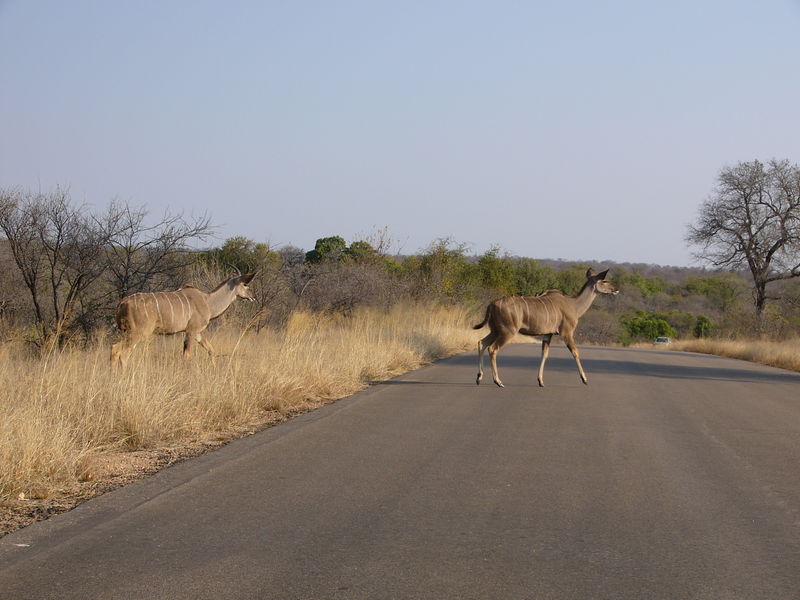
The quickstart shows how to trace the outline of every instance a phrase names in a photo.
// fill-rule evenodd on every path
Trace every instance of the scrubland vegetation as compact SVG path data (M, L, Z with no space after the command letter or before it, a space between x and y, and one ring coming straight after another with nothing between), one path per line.
M472 348L481 334L469 326L481 320L486 301L507 294L535 295L551 288L577 293L589 268L610 269L610 278L621 293L613 298L600 297L578 325L577 343L626 344L649 342L660 334L697 344L672 346L704 352L714 340L760 339L784 342L787 354L797 353L797 334L800 324L800 286L796 280L777 281L772 289L775 298L757 311L752 307L751 282L745 273L591 261L577 263L509 256L498 247L476 256L467 245L443 238L414 253L401 254L385 231L350 242L334 235L319 239L314 249L278 248L241 237L230 238L218 247L202 250L214 229L204 219L187 222L178 214L152 223L145 211L114 202L102 214L74 204L63 190L52 194L0 193L0 227L5 235L0 248L0 501L55 495L79 481L97 478L103 455L194 440L222 438L348 394L441 357ZM212 362L201 349L190 362L180 358L181 336L155 338L145 347L136 347L127 370L113 374L109 367L109 346L117 337L112 318L117 300L131 292L175 289L188 282L208 291L235 270L259 272L251 285L257 302L236 304L213 324L208 335L220 355ZM799 368L787 359L777 366ZM738 357L767 362L750 354Z

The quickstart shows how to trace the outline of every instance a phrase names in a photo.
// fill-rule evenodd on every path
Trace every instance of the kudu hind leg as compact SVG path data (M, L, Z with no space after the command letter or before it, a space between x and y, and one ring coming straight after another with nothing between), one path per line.
M111 367L115 369L120 367L122 362L122 341L112 344L110 354L110 359Z
M479 385L483 377L483 354L486 349L497 337L494 333L490 333L490 334L481 339L478 343L479 368L476 380L476 384Z
M509 342L514 336L510 336L498 335L496 340L493 341L488 347L488 353L489 353L494 383L499 387L504 387L504 385L500 379L496 361L499 350Z

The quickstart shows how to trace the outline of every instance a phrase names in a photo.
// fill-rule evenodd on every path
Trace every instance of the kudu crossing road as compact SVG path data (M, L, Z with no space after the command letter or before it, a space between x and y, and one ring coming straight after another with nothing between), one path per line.
M548 365L548 388L537 387L535 368L537 346L514 343L503 354L505 389L474 385L475 352L468 352L378 386L81 505L75 510L0 539L0 597L4 599L323 599L354 598L377 599L759 599L790 600L800 596L800 375L729 359L664 351L582 347L582 357L592 377L587 387L576 377L573 359L564 346L553 347Z

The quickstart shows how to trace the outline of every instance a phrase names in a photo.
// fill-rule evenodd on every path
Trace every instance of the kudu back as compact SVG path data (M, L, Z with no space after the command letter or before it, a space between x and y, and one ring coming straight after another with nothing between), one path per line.
M256 273L232 276L223 281L212 292L205 292L189 285L175 291L131 294L120 300L116 312L116 322L123 338L111 346L111 362L114 367L125 364L130 353L138 343L154 334L172 334L185 332L183 355L185 359L191 355L195 342L199 344L213 356L214 350L203 334L210 321L222 314L239 297L253 302L254 298L248 285Z
M483 374L483 352L488 349L494 383L500 387L504 387L499 377L496 361L497 353L518 334L542 337L542 354L538 375L539 386L544 387L543 377L544 367L553 335L561 335L575 359L580 376L584 384L589 383L581 363L579 352L574 340L574 333L579 319L589 308L598 294L618 294L611 282L606 280L607 270L597 274L592 268L586 272L586 281L576 296L568 296L557 290L550 290L538 296L509 296L491 302L487 307L484 320L473 328L478 330L488 323L491 332L478 342L479 366L476 383L480 384Z

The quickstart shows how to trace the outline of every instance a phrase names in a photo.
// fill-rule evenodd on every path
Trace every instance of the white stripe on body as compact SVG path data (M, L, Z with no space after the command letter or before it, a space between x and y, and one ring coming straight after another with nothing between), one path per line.
M554 315L551 322L547 325L550 332L558 334L559 332L559 322L558 318L560 313L558 309L553 305L553 299L549 298L548 299L552 307L553 307Z
M546 314L545 321L543 325L543 333L547 333L546 329L549 329L550 317L550 313L547 300L546 298L543 298L541 302L544 308Z
M163 319L161 319L161 315L157 297L157 293L152 295L156 305L156 318L157 322L156 325L158 328L159 324L160 324L163 329Z
M176 327L174 311L173 305L171 299L170 294L166 294L167 299L170 306L171 318L171 322L170 324L172 328Z
M146 319L149 319L149 312L147 308L147 298L148 297L144 296L140 299L142 300L142 305L144 309ZM136 305L138 305L138 299L139 301L138 297L137 300Z
M178 292L179 297L181 302L181 306L183 307L185 301L186 311L183 316L187 327L191 316L191 306L189 302L188 298L185 297L185 294Z

